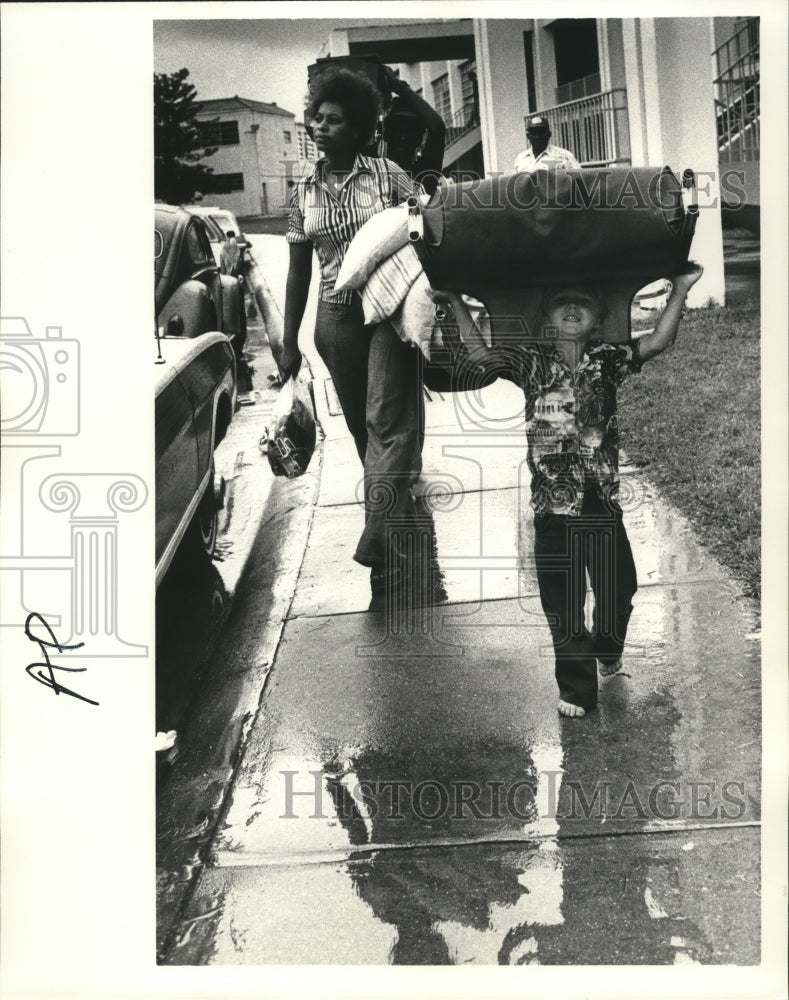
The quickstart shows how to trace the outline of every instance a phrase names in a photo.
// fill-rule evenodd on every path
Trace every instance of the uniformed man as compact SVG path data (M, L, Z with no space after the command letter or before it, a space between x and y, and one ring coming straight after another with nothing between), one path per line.
M547 117L540 115L533 115L528 121L526 133L530 146L519 154L515 161L514 168L515 172L533 172L539 169L580 169L580 165L576 159L570 151L549 143L551 135L550 127Z

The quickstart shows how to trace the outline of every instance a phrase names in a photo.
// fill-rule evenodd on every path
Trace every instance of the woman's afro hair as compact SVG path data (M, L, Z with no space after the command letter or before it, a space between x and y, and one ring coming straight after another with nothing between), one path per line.
M305 109L305 123L312 122L320 106L325 102L332 102L341 105L352 132L357 136L359 150L365 148L373 138L381 105L381 96L376 88L366 76L344 69L334 69L326 72L320 76Z

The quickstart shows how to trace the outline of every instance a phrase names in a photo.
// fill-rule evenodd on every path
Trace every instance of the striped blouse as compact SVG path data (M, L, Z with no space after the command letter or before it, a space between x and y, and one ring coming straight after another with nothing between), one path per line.
M401 203L414 193L415 186L408 174L392 161L358 154L350 172L339 189L339 198L330 190L323 177L328 161L320 159L311 173L297 182L291 199L288 229L286 239L288 243L312 243L317 253L321 273L320 298L325 301L347 303L352 301L354 290L334 293L334 287L344 256L351 241L362 225L378 212Z

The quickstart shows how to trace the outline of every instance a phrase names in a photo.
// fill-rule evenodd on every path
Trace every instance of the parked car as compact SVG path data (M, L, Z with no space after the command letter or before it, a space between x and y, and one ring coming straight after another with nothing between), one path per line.
M239 250L238 275L243 284L245 279L247 254L251 251L251 244L240 228L237 219L231 211L214 206L201 206L189 205L186 210L200 217L206 224L212 248L216 262L221 265L222 248L229 232L234 232Z
M241 229L237 219L232 211L215 206L189 205L187 210L209 221L219 228L225 239L229 231L234 232L243 258L246 250L251 249L251 244Z
M177 336L191 338L210 331L219 331L231 338L236 356L240 359L246 336L246 319L243 287L236 277L221 274L213 255L204 220L179 207L157 204L155 208L155 303L157 328L169 337Z
M201 217L207 233L210 242L211 248L216 264L221 267L221 252L226 238L224 232L219 224L209 217L205 215ZM186 211L194 215L199 215L193 206L186 206Z
M213 453L230 426L237 403L236 363L230 339L220 332L207 332L188 339L181 336L158 336L157 341L155 400L156 479L156 582L158 587L177 551L197 561L208 561L213 556L217 535L218 513L224 503L224 483L215 473Z

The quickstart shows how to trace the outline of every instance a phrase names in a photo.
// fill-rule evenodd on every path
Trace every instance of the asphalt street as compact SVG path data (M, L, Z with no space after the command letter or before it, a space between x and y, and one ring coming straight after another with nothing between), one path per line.
M623 463L623 507L640 580L622 675L602 681L600 707L580 721L558 717L552 652L531 562L532 537L521 394L499 382L475 396L433 394L426 402L425 470L419 485L421 600L371 609L368 572L350 559L364 517L359 502L360 466L325 368L311 345L315 281L301 337L312 376L322 438L308 473L298 481L274 480L257 445L276 395L267 378L273 367L261 324L250 324L247 395L217 462L230 482L217 562L206 580L168 578L158 612L159 728L178 729L176 750L160 767L157 807L159 962L174 965L285 964L750 965L760 962L760 652L758 610L695 539L692 530L637 470ZM288 252L282 236L252 236L255 255L276 300L283 305Z

